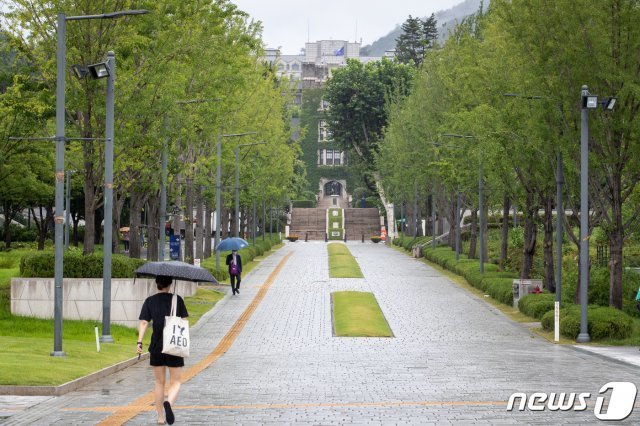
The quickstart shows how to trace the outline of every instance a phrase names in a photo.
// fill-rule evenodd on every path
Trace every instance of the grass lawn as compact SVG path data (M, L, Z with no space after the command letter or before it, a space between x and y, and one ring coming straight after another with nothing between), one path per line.
M331 243L327 245L329 256L329 272L331 278L363 278L363 274L357 262L350 252L346 245L339 243Z
M49 356L53 349L53 341L54 333L52 320L14 316L10 314L8 285L4 284L0 286L2 290L2 304L0 308L0 350L0 385L59 385L102 369L135 356L135 343L137 339L137 329L111 324L111 333L115 343L101 344L101 351L97 353L95 339L95 326L101 331L101 321L80 321L64 320L63 325L63 351L67 354L63 358ZM198 288L196 295L184 299L190 315L190 324L195 324L200 317L217 303L225 294L206 288ZM148 345L151 331L150 327L144 340L144 347Z
M63 349L66 357L52 357L54 333L52 320L13 316L10 312L10 278L19 276L19 262L21 257L34 249L15 249L9 252L0 253L0 346L0 385L59 385L97 371L136 356L137 329L111 324L111 334L114 340L113 344L101 344L101 351L97 353L95 339L95 327L98 326L101 334L101 321L63 321ZM200 286L194 296L185 298L186 307L189 313L189 324L193 325L220 300L224 297L224 293L218 292L207 286ZM244 265L243 274L250 272L262 258L258 258ZM150 327L144 340L144 347L148 345L151 332ZM215 257L206 260L215 264ZM282 245L275 245L272 250L276 250Z
M191 297L185 298L186 307L189 314L189 324L192 326L221 299L226 295L222 292L216 291L209 287L199 287L195 295Z
M392 337L392 332L381 310L373 293L349 291L335 292L331 294L332 300L333 323L336 336L343 337Z

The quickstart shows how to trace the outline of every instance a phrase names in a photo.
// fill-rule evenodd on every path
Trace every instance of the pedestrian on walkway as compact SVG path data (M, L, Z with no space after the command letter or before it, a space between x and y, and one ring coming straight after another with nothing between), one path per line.
M227 255L226 259L226 263L229 267L230 280L233 295L239 294L239 289L241 280L242 264L242 259L237 250L233 250L231 254Z
M172 407L178 395L181 384L182 368L184 364L184 358L162 353L163 347L163 330L165 323L165 316L170 315L173 294L169 292L173 279L169 276L156 276L156 282L158 293L147 298L143 304L139 318L140 320L137 347L137 353L142 353L142 341L149 323L152 322L152 333L149 347L150 361L155 378L155 403L158 419L157 424L173 424L175 419ZM177 301L176 315L185 318L189 316L183 299L178 294ZM170 379L167 401L164 401L164 393L167 367Z

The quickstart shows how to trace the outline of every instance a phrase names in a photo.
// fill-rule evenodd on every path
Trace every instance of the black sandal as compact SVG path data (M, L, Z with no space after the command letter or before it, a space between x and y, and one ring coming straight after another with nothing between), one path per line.
M165 414L166 422L170 425L174 423L175 419L174 414L172 410L171 405L167 400L163 404L165 412Z

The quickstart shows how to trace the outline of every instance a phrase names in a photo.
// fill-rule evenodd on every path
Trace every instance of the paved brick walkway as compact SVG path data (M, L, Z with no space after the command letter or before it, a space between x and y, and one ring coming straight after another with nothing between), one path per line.
M243 281L240 296L228 296L192 330L193 355L186 364L191 367L211 353L248 307L275 267L291 252L272 284L225 353L183 386L176 408L177 424L386 424L578 424L597 423L592 407L601 386L610 381L629 381L640 385L640 368L569 347L555 345L533 335L526 327L513 323L485 302L464 291L425 264L380 244L354 242L347 244L364 272L365 279L329 279L325 243L298 241L270 256ZM50 398L9 418L6 424L94 424L108 418L119 407L126 406L152 389L153 376L147 364L135 366L76 392L57 398ZM373 291L394 333L394 338L338 338L332 336L330 292L340 290ZM537 411L506 412L506 400L514 392L591 392L590 408L582 412ZM134 416L127 424L155 424L155 414L150 407L133 407ZM640 423L639 408L623 424Z

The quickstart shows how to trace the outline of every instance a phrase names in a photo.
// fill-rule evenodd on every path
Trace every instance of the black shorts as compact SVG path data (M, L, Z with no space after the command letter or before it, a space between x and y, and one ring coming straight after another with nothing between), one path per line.
M184 367L184 358L167 354L161 353L150 353L150 365L153 366L181 367Z

